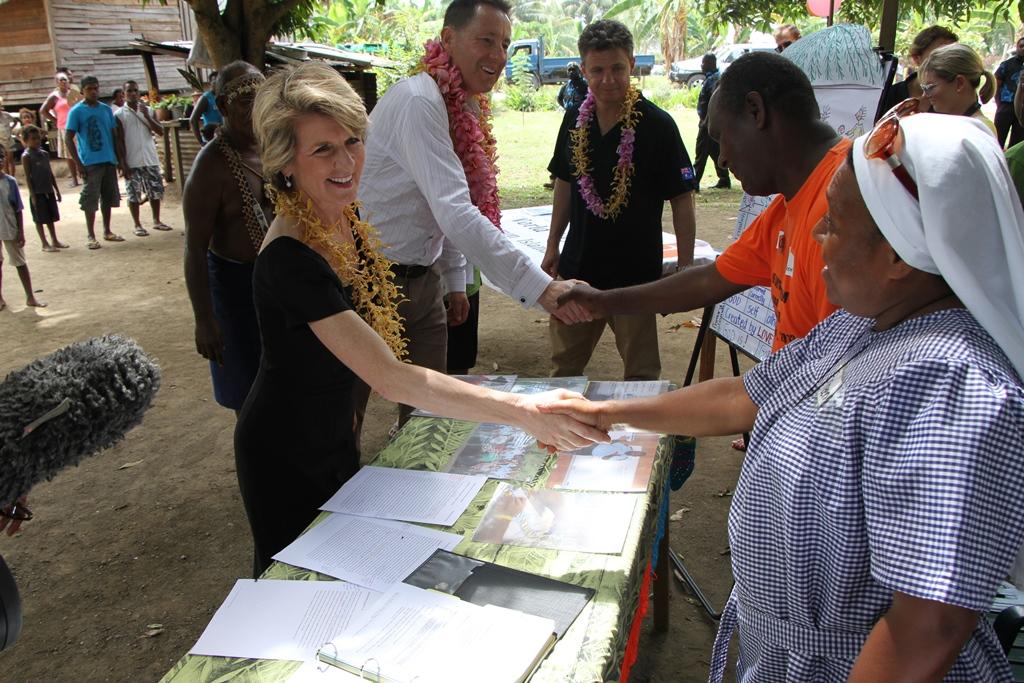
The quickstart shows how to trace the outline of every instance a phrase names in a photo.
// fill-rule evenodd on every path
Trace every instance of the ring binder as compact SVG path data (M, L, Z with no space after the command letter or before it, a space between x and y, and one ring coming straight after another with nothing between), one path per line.
M381 673L379 661L375 658L369 658L360 666L359 673L360 679L366 680L381 681ZM366 679L363 675L367 667L370 662L374 662L376 666L376 671L375 678L371 679ZM334 652L337 652L336 648Z
M336 660L338 654L336 645L331 641L326 641L320 645L319 651L323 651L329 647L333 650L333 656ZM331 665L318 658L317 670L321 673L326 673Z

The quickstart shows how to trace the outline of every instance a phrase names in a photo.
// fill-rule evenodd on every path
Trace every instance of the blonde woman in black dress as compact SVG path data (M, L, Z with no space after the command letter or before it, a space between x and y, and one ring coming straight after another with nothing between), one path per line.
M536 407L568 392L523 396L490 391L399 360L405 349L388 261L380 256L372 228L359 219L355 200L363 164L367 115L361 99L338 73L323 64L308 64L275 74L259 87L253 114L265 174L276 197L277 212L254 268L254 295L263 345L261 367L238 420L235 436L237 473L255 544L255 574L260 575L276 553L299 534L315 517L319 506L359 469L359 456L353 426L352 386L357 376L386 399L460 419L514 424L549 446L564 450L607 439L604 433L565 417L541 414Z

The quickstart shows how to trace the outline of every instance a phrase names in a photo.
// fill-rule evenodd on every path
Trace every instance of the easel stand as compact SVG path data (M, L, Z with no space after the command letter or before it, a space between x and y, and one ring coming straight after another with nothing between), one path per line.
M714 304L704 308L701 322L684 381L683 386L689 386L693 381L693 377L697 367L698 359L700 360L700 370L698 378L698 383L714 378L717 341L719 335L710 328L711 322L715 309ZM741 350L726 339L721 338L727 345L729 350L731 365L734 377L739 377L741 373L739 366L738 354ZM749 434L744 431L743 435L745 443L749 440Z

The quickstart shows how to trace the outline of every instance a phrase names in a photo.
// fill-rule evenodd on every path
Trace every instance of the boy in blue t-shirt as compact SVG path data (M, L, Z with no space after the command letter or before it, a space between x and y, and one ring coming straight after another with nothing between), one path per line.
M120 125L109 106L99 101L99 80L93 76L86 76L81 80L80 87L84 99L70 110L66 125L67 147L74 163L85 181L80 197L80 206L85 215L88 235L87 248L96 250L101 246L95 237L94 229L95 213L99 205L103 221L104 241L120 242L124 239L110 230L111 209L120 204L120 191L117 179L117 167L126 170L123 152L115 142L118 138L114 133Z
M14 177L0 171L0 242L4 248L0 252L0 267L3 263L4 250L17 271L26 295L26 305L30 307L46 307L45 303L34 297L30 274L25 258L24 247L25 241L23 219L23 207L18 186ZM0 146L0 168L4 167L8 152ZM0 292L0 311L7 307ZM2 279L2 266L0 268L0 279Z

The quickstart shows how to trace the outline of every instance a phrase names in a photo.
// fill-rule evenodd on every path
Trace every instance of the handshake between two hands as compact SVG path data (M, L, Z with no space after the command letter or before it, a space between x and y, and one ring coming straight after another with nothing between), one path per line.
M601 292L583 281L574 279L566 280L560 280L556 279L551 282L538 301L543 308L562 322L570 325L585 322L589 322L597 318L605 317L598 298Z
M521 396L520 406L527 415L520 426L536 439L541 446L551 452L574 450L595 443L606 443L610 441L608 431L612 422L603 410L607 403L590 401L581 394L561 389L538 394Z

